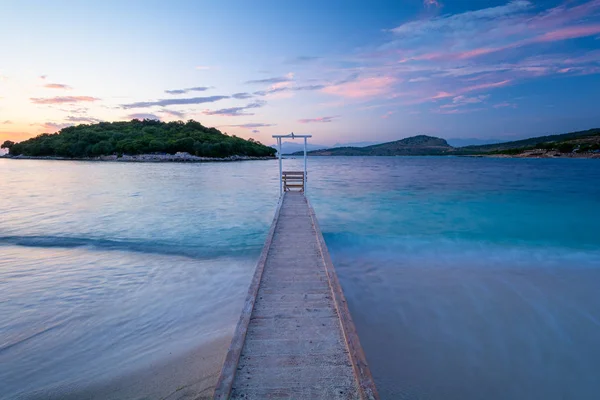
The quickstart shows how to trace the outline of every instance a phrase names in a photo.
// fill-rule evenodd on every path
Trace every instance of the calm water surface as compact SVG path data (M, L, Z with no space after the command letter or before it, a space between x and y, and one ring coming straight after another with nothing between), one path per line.
M540 160L396 157L392 158L317 158L309 160L309 190L382 398L389 399L597 399L600 395L600 164L597 160ZM275 161L208 164L135 164L0 160L0 398L29 398L70 387L85 386L133 371L155 360L181 353L213 338L232 331L278 198ZM301 160L286 160L290 168L297 168Z

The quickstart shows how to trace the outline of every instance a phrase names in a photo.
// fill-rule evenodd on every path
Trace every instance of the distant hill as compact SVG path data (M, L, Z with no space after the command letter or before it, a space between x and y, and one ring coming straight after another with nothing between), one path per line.
M567 133L563 134L543 136L526 139L515 141L484 145L479 145L461 147L459 151L467 153L485 153L503 151L513 149L526 148L538 145L538 144L556 142L563 142L584 137L600 135L600 129L590 129L590 130Z
M319 156L400 156L423 155L455 155L518 154L532 149L536 147L548 151L553 150L561 152L567 152L580 150L587 151L595 151L600 140L600 129L592 129L588 130L557 135L544 136L509 142L474 146L452 147L445 139L423 135L411 137L396 141L363 147L341 147L310 151L308 155ZM300 151L292 155L302 155Z
M319 150L309 152L310 155L327 156L385 156L408 155L442 155L447 154L454 149L443 139L424 135L419 135L397 141L362 147L342 147ZM300 152L293 155L301 155Z
M337 143L332 146L332 148L345 147L363 147L370 146L382 143L380 142L362 141L360 142L341 143Z
M489 139L467 138L449 138L451 139L446 139L449 144L453 147L461 147L477 145L477 146L484 145L501 143L509 141L509 139Z
M296 142L282 142L282 154L288 154L298 152L303 152L304 144L300 141ZM324 149L329 147L325 145L313 144L309 142L307 144L307 149L308 151ZM278 145L274 144L269 146L277 150L277 146Z
M310 151L326 149L332 148L347 147L364 147L380 143L378 142L365 142L343 143L337 143L331 147L326 145L314 144L309 141L307 144L307 149L310 153ZM303 150L304 146L302 142L298 141L299 142L282 142L282 154L288 155L293 153L300 154ZM277 149L277 145L273 143L270 147Z
M275 150L258 142L227 135L215 128L209 128L194 120L169 122L145 119L141 120L136 119L126 122L103 122L96 124L82 124L61 129L58 133L50 134L46 133L18 143L7 141L2 144L2 148L8 148L11 156L86 158L113 155L134 155L154 153L174 154L178 152L185 152L196 156L214 158L237 156L260 157L271 157L275 155Z

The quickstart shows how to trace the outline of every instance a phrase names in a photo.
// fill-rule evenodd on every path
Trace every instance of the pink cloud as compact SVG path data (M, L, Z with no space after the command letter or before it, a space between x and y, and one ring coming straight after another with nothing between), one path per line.
M395 113L394 111L389 111L387 112L383 115L380 117L383 119L387 119Z
M411 61L430 61L449 57L448 53L444 52L428 52L430 53L426 53L403 58L398 61L398 63L405 63Z
M53 89L58 89L69 90L73 89L70 86L65 84L50 83L43 86L46 88Z
M486 48L478 48L467 51L461 52L456 54L456 58L461 59L467 59L480 56L489 54L500 51L505 50L514 46L500 46L502 47Z
M463 93L484 89L495 88L504 86L508 85L511 81L510 79L507 79L502 81L496 82L486 83L465 87L458 92Z
M72 123L59 123L47 122L43 124L41 124L41 125L44 132L50 133L54 133L64 128L69 127L75 125Z
M396 78L388 76L383 76L381 77L373 77L360 79L335 85L327 86L321 90L322 92L333 95L350 98L366 98L379 96L387 93L392 90L391 86L398 81Z
M534 42L548 42L565 40L596 35L596 34L600 33L600 25L591 25L587 26L583 26L569 27L546 33L534 39Z
M297 121L300 123L304 123L302 124L311 123L324 123L335 122L333 121L341 116L337 115L335 116L329 116L321 117L306 119L301 119Z
M93 97L87 96L57 96L59 97L47 98L30 98L31 102L35 104L59 104L68 103L89 102L93 102L101 99Z
M434 96L429 99L434 100L446 98L454 96L453 94L447 92L441 91L443 92L439 92Z
M424 82L430 80L430 78L428 77L415 77L417 78L412 78L407 81L410 83Z

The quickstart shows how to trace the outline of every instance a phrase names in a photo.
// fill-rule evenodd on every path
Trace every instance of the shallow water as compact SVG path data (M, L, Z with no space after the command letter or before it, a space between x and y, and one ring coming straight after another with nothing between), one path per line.
M542 160L400 157L392 158L310 158L309 163L309 191L382 398L457 399L599 398L600 392L600 246L600 163L596 160ZM208 164L135 164L0 160L1 189L0 204L0 376L3 397L29 396L39 391L86 385L134 370L151 360L182 352L233 328L277 201L276 163L272 161ZM301 160L286 160L288 168L297 168Z

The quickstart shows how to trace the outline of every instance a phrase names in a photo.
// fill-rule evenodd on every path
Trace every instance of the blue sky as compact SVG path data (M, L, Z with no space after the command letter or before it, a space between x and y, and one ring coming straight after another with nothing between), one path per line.
M600 127L600 0L528 1L401 0L387 1L225 1L17 1L0 0L0 140L21 140L45 132L54 132L66 125L149 117L166 121L194 119L227 132L272 143L272 133L312 133L317 144L394 140L417 134L428 134L448 138L514 138Z

